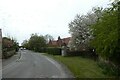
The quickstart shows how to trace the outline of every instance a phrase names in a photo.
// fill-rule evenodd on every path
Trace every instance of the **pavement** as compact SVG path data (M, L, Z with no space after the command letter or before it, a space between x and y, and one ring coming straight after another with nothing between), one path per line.
M2 67L6 66L10 64L19 59L20 59L21 55L21 50L18 51L20 52L15 52L17 53L13 56L7 59L2 59Z
M73 78L73 77L70 73L69 75L69 70L67 69L65 69L65 67L56 61L51 58L48 57L39 53L34 52L27 50L20 50L17 55L16 55L10 59L8 60L3 60L2 75L3 78Z

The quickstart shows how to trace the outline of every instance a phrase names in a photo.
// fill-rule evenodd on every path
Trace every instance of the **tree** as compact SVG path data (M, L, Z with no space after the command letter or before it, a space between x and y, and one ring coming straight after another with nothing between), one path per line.
M15 40L11 40L13 41L13 45L16 51L20 50L19 49L19 43Z
M44 37L46 41L47 45L48 44L50 40L54 40L54 39L51 35L47 34L44 36Z
M70 30L69 31L72 36L70 43L71 47L71 48L75 48L78 49L81 45L86 47L90 46L88 44L89 42L92 38L92 36L90 32L91 32L90 25L95 24L99 18L100 16L101 18L102 8L95 8L94 7L93 12L90 12L86 15L79 15L77 14L74 20L69 23L69 28Z
M18 44L17 40L6 37L3 37L2 40L2 51L3 51L2 55L3 53L2 58L9 58L9 57L14 55L16 52L17 51L19 50L19 42ZM9 51L13 51L11 52L8 54Z
M118 19L118 11L116 7L112 6L111 8L104 9L104 12L101 14L103 15L98 22L91 26L94 37L95 38L91 41L91 45L96 49L96 51L99 55L100 56L104 59L110 61L114 62L116 64L120 64L119 57L120 59L120 53L118 52L120 48L119 47L119 40L118 42L119 38L120 38L118 32L119 34Z
M29 45L29 49L36 51L41 51L42 48L46 47L46 41L44 37L45 36L40 35L42 36L38 36L37 34L32 34L30 38L28 43Z
M28 40L24 40L22 44L23 47L27 49L29 48L29 45Z
M6 37L3 37L2 40L2 45L3 49L8 48L14 47L13 46L13 42L10 38Z

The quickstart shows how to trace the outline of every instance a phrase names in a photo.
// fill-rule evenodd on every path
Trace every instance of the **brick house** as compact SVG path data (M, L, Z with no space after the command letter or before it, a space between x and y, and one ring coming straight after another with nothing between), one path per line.
M66 47L69 43L71 37L69 37L61 39L59 35L58 40L52 40L54 41L50 40L48 44L50 47L60 47L64 45L66 45Z

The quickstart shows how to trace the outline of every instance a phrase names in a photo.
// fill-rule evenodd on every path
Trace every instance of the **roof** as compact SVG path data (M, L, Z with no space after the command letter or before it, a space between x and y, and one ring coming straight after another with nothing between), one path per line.
M70 40L71 37L66 37L68 38L63 38L62 41L62 43L64 43L68 44Z
M60 39L52 41L50 39L49 44L51 46L60 46L64 44L64 42L67 46L69 42L71 37L67 37L67 38Z
M57 41L51 41L52 45L57 45Z

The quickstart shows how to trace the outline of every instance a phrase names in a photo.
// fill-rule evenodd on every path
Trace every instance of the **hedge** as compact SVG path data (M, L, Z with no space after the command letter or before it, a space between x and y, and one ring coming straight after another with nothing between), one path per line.
M17 52L14 50L9 51L3 50L2 58L5 59L6 59L12 56Z
M98 59L98 55L96 53L89 50L87 51L73 51L67 50L67 56L80 56L90 58L96 60Z
M54 55L61 55L61 48L49 47L47 48L46 49L46 53Z

